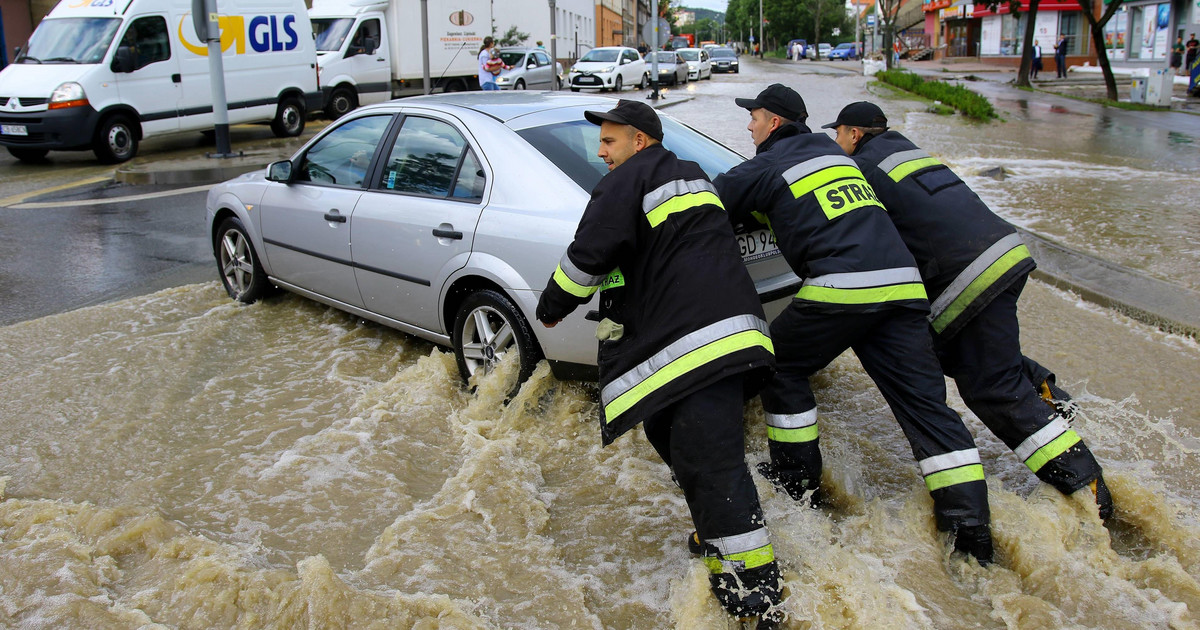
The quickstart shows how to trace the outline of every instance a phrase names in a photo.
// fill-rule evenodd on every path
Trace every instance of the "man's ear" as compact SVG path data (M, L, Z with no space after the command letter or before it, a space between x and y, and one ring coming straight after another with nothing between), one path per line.
M639 130L635 131L634 140L635 151L640 151L644 149L648 144L648 136Z

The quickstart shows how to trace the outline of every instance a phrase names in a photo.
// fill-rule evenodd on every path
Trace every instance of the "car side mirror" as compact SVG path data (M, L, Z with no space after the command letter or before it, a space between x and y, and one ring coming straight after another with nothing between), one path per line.
M535 60L531 59L526 63L526 68L532 68L537 66L537 62Z
M380 44L380 38L372 36L366 38L365 45L365 54L372 54L379 48Z
M276 182L287 184L291 182L293 166L292 162L288 160L284 160L271 163L267 168L266 180Z
M136 63L135 60L135 54L132 46L124 45L118 47L111 65L111 71L118 73L130 73L134 71Z
M620 61L620 65L625 65L631 62L626 58L622 57Z

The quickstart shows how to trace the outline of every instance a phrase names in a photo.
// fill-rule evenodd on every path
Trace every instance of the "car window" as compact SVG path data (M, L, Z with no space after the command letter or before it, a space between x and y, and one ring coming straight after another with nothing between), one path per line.
M619 58L619 51L612 49L593 49L578 60L584 62L616 62Z
M516 68L524 68L524 63L525 53L522 51L500 51L499 56L504 64Z
M357 50L365 54L374 54L380 45L381 39L380 33L381 31L380 22L377 18L364 21L354 36L351 42L351 50L346 51L349 53Z
M164 18L157 16L148 16L133 21L122 40L121 45L132 47L135 60L134 71L153 63L166 60L171 56L167 24Z
M550 65L550 61L549 56L543 53L539 52L535 52L534 56L539 66L546 66Z
M409 116L405 120L387 157L377 185L380 189L439 197L448 197L453 190L458 198L459 167L468 148L466 141L454 127L445 122L423 117ZM474 185L472 181L465 181L464 185ZM465 195L469 198L475 195Z
M456 178L456 182L451 196L458 199L481 200L486 179L477 158L472 150L468 148L465 153L462 163Z
M625 59L631 62L638 60L637 53L631 50L625 50L623 54Z
M358 187L362 185L372 157L391 119L392 115L378 115L357 118L342 124L315 143L302 157L298 171L297 181L344 186Z

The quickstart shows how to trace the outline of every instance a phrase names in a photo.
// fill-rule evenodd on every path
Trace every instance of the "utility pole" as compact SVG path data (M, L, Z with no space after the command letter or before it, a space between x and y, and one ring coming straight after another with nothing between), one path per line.
M549 0L550 18L550 54L555 78L551 90L558 90L559 83L558 74L557 47L556 22L557 15L556 8L556 0Z
M221 158L238 157L232 151L230 142L227 98L223 70L223 62L221 42L221 33L217 0L193 0L192 6L195 31L198 37L207 43L208 63L213 107L215 140L217 151L206 156L212 158Z
M421 23L422 43L423 57L422 61L423 73L423 94L427 95L431 93L431 76L429 62L429 43L428 20L428 13L427 0L421 0L420 6L421 12Z
M759 49L765 56L765 41L763 38L763 7L762 0L759 0L759 17L758 21L759 33Z

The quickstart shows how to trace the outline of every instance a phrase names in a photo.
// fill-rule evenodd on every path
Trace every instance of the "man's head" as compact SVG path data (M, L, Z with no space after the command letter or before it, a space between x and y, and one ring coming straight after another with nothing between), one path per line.
M663 137L661 122L653 108L642 102L620 99L616 107L606 112L585 111L585 118L591 123L600 125L600 144L597 155L608 164L608 170L612 171L638 152L661 142Z
M882 110L875 104L865 101L860 101L849 104L843 108L834 122L821 126L826 129L833 128L836 132L835 142L848 154L852 155L863 138L885 133L888 127L888 121Z
M791 122L803 122L807 117L806 107L800 95L792 89L779 83L775 83L767 87L753 99L738 98L734 100L738 106L750 111L751 120L746 129L751 132L753 142L757 147L778 128Z

